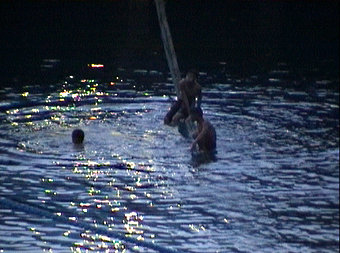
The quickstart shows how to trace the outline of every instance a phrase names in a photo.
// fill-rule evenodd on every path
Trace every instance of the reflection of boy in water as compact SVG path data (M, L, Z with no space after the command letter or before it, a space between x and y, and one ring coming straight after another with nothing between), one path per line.
M202 151L207 152L211 152L215 151L216 147L216 134L215 130L213 126L209 121L204 119L202 110L199 108L193 108L190 113L190 117L192 121L196 121L198 123L198 127L197 131L193 135L194 140L190 148L192 151L195 147L197 143L198 144L199 150Z
M177 124L181 119L185 119L189 116L190 110L196 106L200 106L201 100L201 87L197 81L197 73L194 71L189 71L184 79L181 80L179 84L180 91L180 95L178 101L172 106L170 110L167 114L164 119L164 124ZM197 104L195 103L197 99Z

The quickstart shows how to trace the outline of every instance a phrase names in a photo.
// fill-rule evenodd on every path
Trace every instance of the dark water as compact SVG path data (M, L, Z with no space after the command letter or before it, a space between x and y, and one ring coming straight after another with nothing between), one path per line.
M171 84L163 83L153 84L141 91L132 80L113 85L94 81L59 83L49 86L24 86L20 88L1 88L0 96L0 252L38 252L50 250L54 252L82 252L88 251L114 252L339 252L339 92L327 87L327 81L306 83L306 88L291 88L295 85L281 85L278 79L254 83L230 78L222 83L211 82L203 87L203 107L205 116L215 126L217 133L217 161L195 165L189 150L190 141L179 134L177 130L163 125L163 118L170 105ZM77 147L71 143L71 131L79 127L85 131L85 144Z

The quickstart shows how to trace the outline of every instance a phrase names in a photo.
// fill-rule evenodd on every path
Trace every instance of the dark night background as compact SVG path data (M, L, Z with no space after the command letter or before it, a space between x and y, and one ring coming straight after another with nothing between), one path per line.
M241 76L269 70L279 62L285 62L297 69L321 68L334 77L338 75L339 31L338 1L249 1L173 0L166 3L167 16L180 66L182 71L190 67L195 67L201 70L213 68L221 61L226 62L227 68ZM63 74L84 70L87 63L104 63L108 72L118 67L133 68L147 68L166 69L166 62L163 51L155 6L152 0L117 0L110 1L9 1L0 3L1 32L1 79L8 81L16 78L29 80L41 74L40 66L43 59L59 59L63 66Z

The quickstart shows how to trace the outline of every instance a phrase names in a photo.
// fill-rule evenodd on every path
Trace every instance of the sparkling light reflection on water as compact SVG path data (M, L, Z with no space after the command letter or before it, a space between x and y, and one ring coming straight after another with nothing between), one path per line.
M246 86L231 84L215 84L204 88L204 112L217 130L218 161L194 166L189 150L190 140L184 138L174 129L163 125L162 120L170 103L168 97L150 90L137 92L131 85L121 83L119 87L93 82L82 82L74 85L56 85L44 92L38 87L26 87L20 91L8 89L2 91L0 107L0 190L1 197L0 220L0 251L33 251L50 250L61 252L93 250L115 252L154 252L150 248L137 242L148 242L186 252L334 252L339 246L339 181L338 92L319 88L309 92L280 87ZM84 146L74 146L71 142L71 132L76 127L82 128L86 134ZM31 212L6 206L6 200L33 208ZM136 243L114 238L115 232L135 239ZM48 218L33 212L38 208L52 214ZM67 217L65 222L52 217ZM90 224L92 229L85 228L80 224Z

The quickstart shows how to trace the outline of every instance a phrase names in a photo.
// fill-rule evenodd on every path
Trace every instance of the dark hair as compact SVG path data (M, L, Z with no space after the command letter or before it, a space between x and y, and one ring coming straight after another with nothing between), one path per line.
M203 117L203 112L201 108L199 107L194 107L196 108L192 108L190 112L190 115L195 118L198 117Z
M74 144L81 144L83 142L84 138L84 134L83 130L79 129L75 129L72 133L72 140Z
M198 79L198 71L195 69L191 69L187 71L187 75L188 74L190 73L193 74L196 79Z

